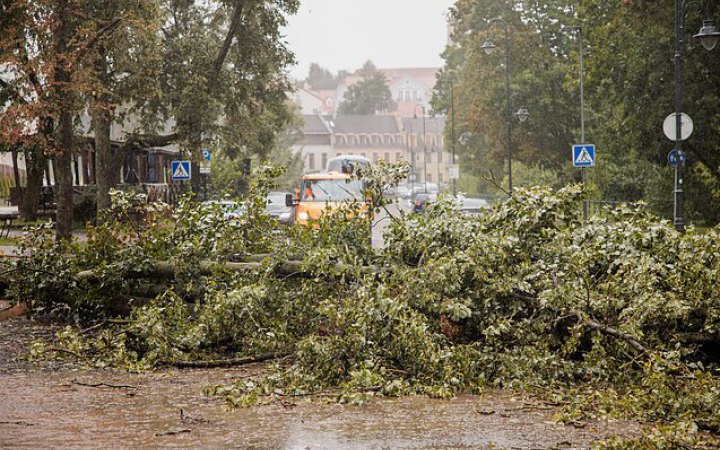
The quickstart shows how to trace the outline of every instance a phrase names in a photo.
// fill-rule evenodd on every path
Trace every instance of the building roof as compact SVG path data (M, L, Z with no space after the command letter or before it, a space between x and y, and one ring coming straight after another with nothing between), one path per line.
M406 118L402 119L403 130L407 132L411 131L416 134L418 133L422 134L423 130L423 121L425 126L425 132L428 134L442 134L444 130L446 119L444 116L429 116L424 119L420 114L419 116Z
M436 83L436 76L440 69L440 68L433 67L431 68L385 68L379 69L386 77L388 85L391 85L407 77L412 78L416 80L429 90L433 89Z
M430 68L380 68L377 70L385 76L388 86L392 86L393 84L406 78L412 78L429 90L433 89L436 83L436 77L441 68L432 67ZM362 76L355 74L348 74L341 83L342 84L349 87L357 83L362 80Z
M302 130L303 134L307 135L312 134L325 134L329 135L330 131L326 125L322 117L318 115L303 115L304 122Z
M395 134L400 133L398 122L395 116L377 115L339 115L328 120L334 133L347 134L360 134L365 133L370 134L374 133L387 134L385 133Z

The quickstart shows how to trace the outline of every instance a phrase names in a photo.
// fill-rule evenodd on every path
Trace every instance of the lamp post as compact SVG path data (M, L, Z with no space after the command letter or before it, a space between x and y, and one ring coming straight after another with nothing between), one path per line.
M508 26L506 21L501 18L493 18L488 23L486 29L486 38L484 43L481 47L487 55L492 53L496 47L489 37L489 31L492 24L497 23L502 24L504 30L505 48L505 63L504 68L505 82L505 86L507 101L507 135L508 157L508 184L510 194L513 190L512 175L512 111L510 85L509 63L510 51L509 47Z
M409 130L406 130L407 138L407 147L410 154L410 160L411 169L409 177L410 190L411 196L414 190L415 172L415 160L414 149L412 139L413 127L412 121L409 121L408 126Z
M455 119L454 96L454 81L451 75L450 82L451 104L451 142L452 148L451 165L454 167L456 163L455 148ZM456 180L453 176L452 181L452 192L455 197L456 194Z
M423 117L422 115L423 121L423 144L424 166L424 190L427 194L427 156L426 133L426 111L424 105L416 104L414 110L414 118L417 119L417 115L416 112L418 107L420 107L422 111Z
M684 80L685 27L686 6L690 3L685 0L676 0L676 49L674 57L675 73L675 88L674 92L675 98L675 118L676 122L675 137L675 147L678 154L678 161L675 167L674 212L674 226L677 232L685 233L685 219L684 208L685 198L683 173L684 169L682 154L682 123ZM720 38L720 33L712 20L706 20L698 34L693 37L701 40L703 47L708 50L714 49Z
M581 133L581 144L586 144L585 121L584 80L584 50L582 28L581 26L571 26L567 28L575 30L578 36L579 54L580 88L580 111ZM587 222L589 214L587 200L583 200L582 205L583 223ZM586 183L586 168L581 166L581 181L584 189Z

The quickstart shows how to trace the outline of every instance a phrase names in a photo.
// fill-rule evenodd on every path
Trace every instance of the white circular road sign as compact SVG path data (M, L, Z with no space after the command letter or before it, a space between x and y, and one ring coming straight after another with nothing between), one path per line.
M677 114L673 113L666 118L663 124L663 131L667 138L672 141L676 141L676 120ZM686 113L681 113L681 135L680 140L684 141L690 137L694 128L694 124L691 118Z

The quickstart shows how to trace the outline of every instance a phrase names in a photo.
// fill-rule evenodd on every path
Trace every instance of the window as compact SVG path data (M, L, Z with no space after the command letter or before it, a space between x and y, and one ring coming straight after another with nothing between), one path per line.
M327 165L327 153L322 153L321 156L321 164L322 168L325 168Z
M410 101L410 91L405 91L405 99L406 101Z
M402 101L403 95L403 90L399 90L398 93L397 99L398 101Z
M427 182L430 183L433 181L432 178L432 173L428 173L430 174L427 174Z
M402 160L402 154L401 152L397 152L395 156L395 161L397 162L401 160Z
M414 90L412 92L413 96L413 100L417 100L418 99L417 92L418 91Z
M443 152L441 149L438 153L437 161L438 163L442 163L443 161Z
M385 152L384 155L384 160L388 162L390 162L390 154L389 152Z
M373 154L373 161L375 164L378 160L378 154L379 153L375 152Z
M438 183L443 183L444 181L444 177L442 173L439 173L438 176Z
M426 157L427 163L432 163L432 151L426 153Z
M315 155L312 153L311 152L308 156L308 168L310 171L314 171L315 169Z
M363 184L361 180L338 179L319 179L317 180L307 180L303 181L302 201L307 202L350 201L360 201L363 197Z

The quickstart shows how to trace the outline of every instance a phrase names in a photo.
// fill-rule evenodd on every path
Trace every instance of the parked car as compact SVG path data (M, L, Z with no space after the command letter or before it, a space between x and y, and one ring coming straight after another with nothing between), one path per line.
M239 220L245 216L247 207L241 203L231 200L210 200L202 203L204 205L216 208L219 213L226 219Z
M487 200L479 198L474 198L460 197L459 208L461 214L472 217L477 216L484 214L485 210L489 208L490 204Z
M416 195L421 193L426 194L432 194L436 195L439 194L439 186L435 183L429 183L420 182L413 185L412 192Z
M412 195L412 191L405 185L398 185L396 188L396 192L398 197L405 199L409 199Z
M413 211L416 213L421 213L425 211L429 205L436 201L437 201L437 195L433 194L420 193L416 195L415 200L413 207Z
M286 206L286 196L290 193L286 192L270 192L266 198L266 211L271 217L277 219L280 223L289 224L293 222L293 214L292 207Z

